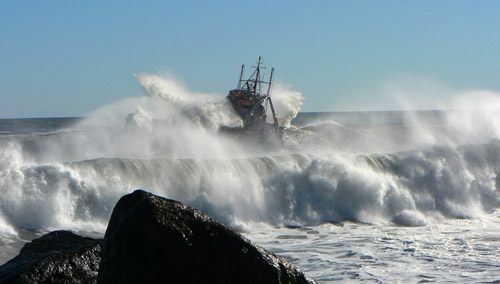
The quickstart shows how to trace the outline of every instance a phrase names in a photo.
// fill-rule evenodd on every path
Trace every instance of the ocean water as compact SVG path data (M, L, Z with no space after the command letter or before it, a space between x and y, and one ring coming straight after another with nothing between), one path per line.
M484 106L477 106L477 98L462 98L454 111L354 112L302 113L299 108L305 98L299 93L279 84L273 89L273 101L284 129L283 145L277 146L218 132L220 126L235 126L241 123L223 95L190 92L171 79L149 74L139 74L137 78L148 94L143 97L130 98L99 109L82 118L0 119L0 263L5 262L16 255L24 243L50 230L65 229L93 236L102 236L114 206L120 197L139 188L186 203L201 210L267 249L286 258L321 283L422 283L426 282L495 283L500 282L500 105L497 96L484 98ZM460 107L474 101L476 107L471 111Z

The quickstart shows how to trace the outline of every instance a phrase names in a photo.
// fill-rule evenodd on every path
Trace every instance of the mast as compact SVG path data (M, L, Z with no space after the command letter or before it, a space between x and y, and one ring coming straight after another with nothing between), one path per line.
M240 89L241 85L242 78L244 71L244 65L245 67L244 63L241 68L240 76L239 79L237 87L237 89Z
M269 104L272 112L273 118L273 128L276 130L280 129L279 128L279 124L277 116L273 106L272 100L271 100L269 96L268 98Z
M258 64L256 70L256 76L254 86L254 91L260 93L260 70L261 60L261 56L259 56Z
M271 69L270 79L268 85L267 95L269 98L270 94L270 93L272 82L274 70L274 68Z
M272 112L273 118L273 128L274 126L275 130L278 130L279 126L278 120L277 117L272 101L270 97L270 92L272 84L273 75L274 71L274 68L272 68L268 85L267 95L266 96L270 106Z

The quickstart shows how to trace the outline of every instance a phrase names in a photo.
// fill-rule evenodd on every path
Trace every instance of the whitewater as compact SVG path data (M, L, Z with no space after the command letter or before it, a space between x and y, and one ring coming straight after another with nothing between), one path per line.
M219 126L241 126L241 121L223 95L192 92L171 77L154 74L137 74L136 78L148 95L123 100L90 113L86 118L20 119L0 119L0 263L5 262L16 255L24 243L50 230L63 229L93 236L103 236L113 207L120 197L138 188L185 203L199 209L269 250L286 258L321 283L355 283L365 281L377 283L470 282L499 282L500 249L500 94L485 91L465 92L447 106L450 111L426 111L301 113L300 108L305 98L289 86L278 84L273 88L272 97L281 125L285 127L282 146L277 147L246 141L218 132Z

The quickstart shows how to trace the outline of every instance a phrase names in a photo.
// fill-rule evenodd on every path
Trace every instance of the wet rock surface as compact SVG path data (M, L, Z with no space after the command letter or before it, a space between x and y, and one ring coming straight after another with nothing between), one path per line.
M98 278L98 283L246 283L283 283L316 283L283 259L274 255L255 245L239 234L227 228L201 212L178 202L160 197L141 190L136 191L121 198L114 209L105 235Z
M78 283L96 283L97 275L100 261L101 245L102 240L94 239L80 236L68 231L53 231L25 245L17 256L0 267L0 283L63 283L67 284Z

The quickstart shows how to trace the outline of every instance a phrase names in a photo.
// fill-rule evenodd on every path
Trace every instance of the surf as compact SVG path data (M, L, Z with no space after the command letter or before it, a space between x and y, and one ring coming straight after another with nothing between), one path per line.
M102 233L115 203L123 195L138 187L191 205L232 227L247 231L258 223L276 227L350 221L366 223L417 226L435 223L450 218L477 218L494 211L499 207L499 165L498 114L493 108L486 111L469 110L422 112L368 112L308 114L299 112L303 97L300 93L278 84L273 91L273 101L282 123L292 123L285 129L283 148L268 149L218 133L218 127L242 123L223 96L189 91L173 79L155 74L138 74L137 79L147 93L144 97L130 98L99 109L73 125L52 131L4 134L0 136L0 193L0 232L15 235L17 228L36 230L68 229Z

